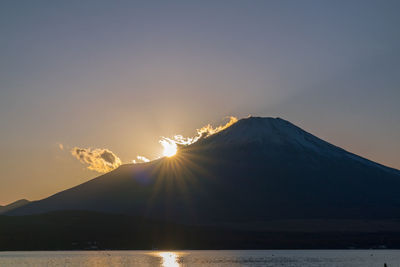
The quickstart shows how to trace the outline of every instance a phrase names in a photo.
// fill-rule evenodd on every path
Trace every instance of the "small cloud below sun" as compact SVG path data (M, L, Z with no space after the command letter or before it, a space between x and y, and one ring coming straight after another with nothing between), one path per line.
M136 158L138 159L135 159L131 162L135 164L142 163L146 163L151 161L147 158L143 156L138 155Z

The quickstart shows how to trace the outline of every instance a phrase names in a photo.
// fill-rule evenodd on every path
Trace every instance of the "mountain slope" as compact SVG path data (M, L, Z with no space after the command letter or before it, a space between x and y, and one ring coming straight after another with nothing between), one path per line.
M251 117L240 121L226 129L186 147L181 147L177 155L171 158L164 158L144 164L128 164L83 184L7 213L9 215L35 214L58 210L84 210L119 213L154 218L183 223L214 224L252 222L264 221L274 219L349 219L398 218L400 213L400 172L360 157L328 143L281 119Z
M0 214L5 213L17 208L21 207L30 203L29 201L25 199L21 199L21 200L16 201L5 206L0 206Z

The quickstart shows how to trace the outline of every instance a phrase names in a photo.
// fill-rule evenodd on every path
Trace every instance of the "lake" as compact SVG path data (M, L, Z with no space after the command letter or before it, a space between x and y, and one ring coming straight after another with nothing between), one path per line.
M19 266L45 266L49 267L58 266L85 266L89 267L112 266L162 266L166 267L201 266L270 266L293 267L299 266L318 267L344 266L353 267L383 267L385 262L390 267L400 267L400 250L229 250L207 251L189 251L66 251L44 252L0 252L0 267Z

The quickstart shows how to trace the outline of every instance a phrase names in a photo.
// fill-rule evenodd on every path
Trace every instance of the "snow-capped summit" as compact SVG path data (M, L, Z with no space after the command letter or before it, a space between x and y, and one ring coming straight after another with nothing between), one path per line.
M318 151L322 149L337 149L336 147L318 138L287 121L280 118L249 117L241 120L224 130L206 139L210 143L218 144L220 145L224 143L229 144L244 144L249 143L272 144L282 145L289 144L301 146Z
M347 159L371 166L377 167L390 172L399 173L399 171L394 169L389 168L356 155L341 148L333 145L305 131L299 127L281 118L261 117L249 117L240 120L231 126L222 131L201 140L199 144L205 148L213 150L217 148L220 149L224 146L229 147L241 147L254 145L257 146L267 154L273 152L293 153L293 150L300 154L307 154L314 153L322 157L328 157L336 159ZM236 151L240 154L240 149Z

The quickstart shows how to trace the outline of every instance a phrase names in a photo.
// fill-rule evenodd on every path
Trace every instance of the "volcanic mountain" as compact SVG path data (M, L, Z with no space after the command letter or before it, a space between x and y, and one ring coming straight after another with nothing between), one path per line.
M49 197L10 211L7 215L24 215L66 210L81 210L130 215L187 224L222 225L228 223L253 223L271 220L306 219L387 219L400 218L400 171L373 162L346 151L318 138L287 121L279 118L250 117L241 120L222 131L204 138L191 145L179 147L177 155L141 164L126 164L113 171L82 184Z

